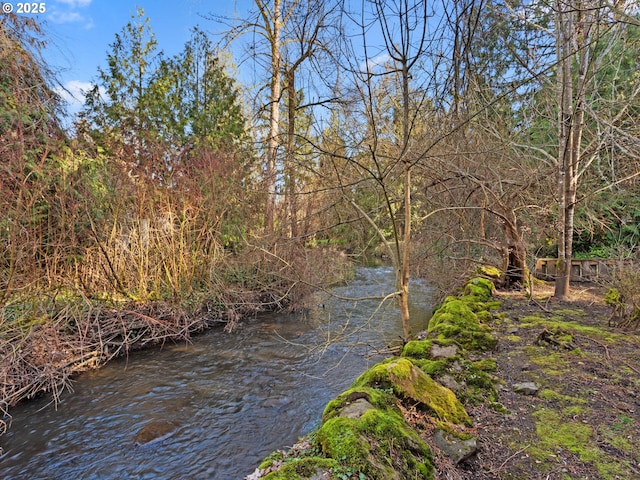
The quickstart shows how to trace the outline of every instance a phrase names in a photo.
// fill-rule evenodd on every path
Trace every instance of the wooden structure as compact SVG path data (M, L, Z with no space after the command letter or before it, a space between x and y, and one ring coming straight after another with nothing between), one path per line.
M622 260L616 259L592 258L590 259L572 259L571 266L571 280L579 282L589 282L609 279L611 274L617 266L633 264L633 260L629 259ZM545 280L553 280L556 278L557 258L537 258L536 262L534 275L538 278Z

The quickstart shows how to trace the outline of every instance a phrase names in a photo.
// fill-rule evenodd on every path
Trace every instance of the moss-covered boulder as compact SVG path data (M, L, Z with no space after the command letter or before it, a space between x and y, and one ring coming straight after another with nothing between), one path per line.
M453 358L458 356L460 350L457 344L451 339L426 339L422 340L411 340L404 345L401 356L406 357L410 357L413 359L422 359L437 360Z
M324 422L333 417L340 415L346 407L361 399L365 400L375 408L382 409L386 409L394 407L397 400L395 396L389 392L373 388L363 387L356 387L348 390L339 395L326 405L322 418Z
M499 280L503 279L504 273L499 269L493 266L484 265L477 268L477 274L483 277L492 279Z
M417 367L408 358L397 358L377 364L359 377L354 384L357 387L371 387L381 389L391 389L394 393L402 398L417 402L433 414L435 418L462 425L469 425L471 421L466 411L454 393L434 380Z
M340 471L341 466L335 459L311 456L309 457L295 458L274 466L274 471L263 476L258 477L264 480L302 480L314 478L323 478L336 479L341 478L334 474Z
M480 318L485 319L489 318L483 314L479 316L472 309L469 302L461 298L449 297L434 314L429 323L427 332L441 340L454 340L467 350L471 351L478 350L482 351L494 349L498 340L490 334L491 327L481 322Z
M392 410L370 409L357 419L340 416L333 417L324 422L316 434L316 442L323 454L348 467L349 471L373 480L402 480L408 478L423 479L427 480L433 478L433 467L430 450L424 441L404 420L400 413Z
M495 288L493 282L488 279L480 277L476 277L467 282L464 288L463 296L471 296L476 297L478 301L485 302L489 301L493 294Z

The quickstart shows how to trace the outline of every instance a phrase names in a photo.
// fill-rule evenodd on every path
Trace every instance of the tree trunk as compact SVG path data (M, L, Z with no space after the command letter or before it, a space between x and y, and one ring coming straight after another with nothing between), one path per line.
M568 235L572 225L573 217L570 213L568 193L572 174L571 167L573 162L571 157L573 150L572 144L573 136L571 132L573 115L572 49L573 27L573 13L563 0L557 0L556 37L556 49L558 61L557 72L558 84L557 88L558 96L558 129L559 137L557 183L558 193L558 249L554 297L565 299L569 292L572 242Z
M404 169L404 224L401 265L399 274L400 292L399 299L403 329L405 341L409 340L411 334L409 305L409 280L410 274L409 257L411 242L411 224L412 220L411 197L411 163L407 157L408 155L410 135L409 127L409 110L410 106L409 97L409 81L410 75L406 56L402 65L403 122L403 132L401 158Z
M591 35L594 16L593 10L583 8L582 2L568 3L558 0L557 5L558 10L556 27L557 31L558 74L559 130L558 171L559 215L558 256L557 275L554 296L563 300L569 295L575 211L581 154L582 135L584 124L587 76L590 61ZM578 67L575 90L573 85L574 61Z
M287 212L287 222L289 226L289 231L290 237L294 238L298 237L297 199L296 190L296 186L297 182L296 177L295 154L295 120L297 104L297 99L295 85L295 71L292 67L287 73L285 77L286 81L287 101L287 147L286 155L287 163L285 168L286 174L286 184L285 201Z
M506 279L506 286L510 287L518 285L525 288L529 286L529 270L526 261L526 247L518 230L517 219L515 212L512 209L511 212L505 213L505 218L509 218L504 224L505 237L507 241L506 264L505 273Z
M273 8L271 44L271 72L272 76L270 92L270 119L267 143L267 157L265 171L266 201L265 210L265 229L268 234L274 231L276 199L277 161L278 139L280 119L281 75L280 68L281 61L280 40L282 24L281 9L281 0L274 0ZM262 14L265 19L265 23L269 25L267 12L263 9Z

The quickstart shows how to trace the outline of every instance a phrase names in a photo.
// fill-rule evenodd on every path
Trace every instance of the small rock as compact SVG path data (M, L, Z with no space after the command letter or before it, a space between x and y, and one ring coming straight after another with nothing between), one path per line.
M438 379L441 384L446 387L455 392L460 391L463 387L463 385L462 385L455 380L452 376L448 375L445 374L439 378Z
M457 464L475 454L477 450L477 442L475 438L464 440L458 438L453 434L440 429L437 429L434 435L435 444L450 458Z
M328 471L323 469L317 469L315 473L311 476L309 480L329 480L333 478L331 472Z
M536 395L540 388L533 382L523 382L521 383L513 384L513 388L514 392L524 395Z
M436 359L444 359L451 358L457 356L458 352L458 347L454 344L447 346L442 346L434 343L431 347L431 358L435 360Z
M366 411L376 408L372 404L365 399L361 398L350 403L343 407L340 413L340 416L343 417L355 419L359 419Z
M518 327L513 327L509 329L508 329L506 333L510 335L513 335L519 332L519 331Z
M173 435L177 430L178 426L172 422L164 421L152 421L143 427L136 435L134 441L137 446L144 445L161 441Z
M258 468L256 468L256 469L253 473L248 475L244 477L244 480L259 480L261 477L262 479L262 473L260 469Z

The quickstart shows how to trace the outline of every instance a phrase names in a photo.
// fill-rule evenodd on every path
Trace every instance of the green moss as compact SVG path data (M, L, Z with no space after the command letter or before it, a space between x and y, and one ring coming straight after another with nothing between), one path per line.
M555 314L563 316L585 317L588 315L587 314L584 310L578 309L570 309L566 308L568 309L556 309L552 312Z
M464 295L457 297L458 300L468 304L469 308L474 312L486 309L485 304L484 305L485 299L484 301L485 296L478 296L470 294L468 295Z
M497 393L495 387L498 379L486 372L496 370L496 364L495 359L487 359L476 362L463 364L463 371L464 375L463 379L466 386L464 393L463 391L464 400L470 403L476 403L486 399L493 400L497 400Z
M581 404L585 404L587 400L576 397L561 394L553 390L549 389L542 389L538 394L539 397L544 399L548 401L561 402L568 403Z
M521 341L521 337L516 335L509 335L503 338L514 343L518 343Z
M575 321L565 321L561 316L552 317L548 319L538 316L526 316L521 318L520 328L540 327L552 329L553 328L560 328L568 332L573 335L578 334L604 340L612 343L621 340L625 340L625 335L607 331L605 322L602 327L581 324Z
M458 424L470 424L470 419L463 406L452 391L438 383L418 368L409 360L405 358L397 358L393 362L377 364L358 378L353 386L358 387L392 388L396 394L402 397L419 403L425 408L434 414L436 418Z
M479 275L495 279L501 279L503 276L503 272L494 266L490 266L481 266L477 268L477 272Z
M481 324L476 313L473 312L468 303L458 298L451 298L444 302L442 306L436 311L429 322L428 331L434 334L438 335L438 339L442 341L449 339L453 339L463 347L468 350L489 350L495 348L498 340L488 333L491 327Z
M359 399L364 398L376 408L385 409L394 406L397 398L388 391L373 388L363 387L358 388L352 388L344 392L331 401L327 404L323 413L323 421L338 415L344 406Z
M597 457L597 453L591 444L591 440L593 433L592 427L581 422L572 421L562 418L557 412L545 409L533 413L533 415L536 420L536 431L539 437L539 441L534 451L540 455L539 459L545 459L549 452L556 452L558 448L564 448L576 454L584 461L592 461Z
M487 332L479 331L465 330L459 327L450 325L444 325L438 329L438 339L455 338L458 343L466 349L470 351L484 351L493 350L497 344L498 340Z
M488 279L480 277L476 277L467 282L465 286L463 295L472 295L480 298L485 302L489 300L492 296L493 292L495 288L493 282Z
M358 471L365 473L369 473L372 469L370 459L370 453L371 445L366 439L358 433L358 420L344 417L335 417L326 421L317 432L316 437L316 441L323 453L329 457L334 459L343 464L347 464Z
M632 432L629 432L629 435L621 434L617 431L612 428L606 427L599 428L599 432L603 441L617 449L626 452L634 452L636 449L629 439L633 438Z
M334 459L319 457L305 457L290 460L283 464L281 468L274 472L268 474L262 478L265 480L302 480L310 478L322 471L334 471L340 468L339 463Z
M361 473L371 480L378 480L413 478L432 479L433 467L429 448L419 435L406 424L399 413L387 410L374 409L364 413L360 419L350 419L342 417L335 417L328 420L321 426L316 435L317 444L324 454L348 468L354 473Z
M428 375L432 377L440 375L446 372L451 361L443 359L438 360L416 359L412 358L412 362L421 370Z
M611 428L617 431L623 431L633 424L635 420L625 415L621 415L618 420L615 424L613 424Z
M284 458L284 453L281 451L277 451L273 452L262 461L258 468L262 470L263 469L265 469L269 467L274 463L278 461L282 461Z
M401 415L386 411L376 410L369 410L361 417L360 427L362 432L375 441L370 442L376 447L374 453L377 459L388 455L387 461L392 464L394 471L400 473L402 478L408 478L410 472L421 472L424 478L431 478L433 471L431 460L431 453L428 446L420 436L405 423Z
M462 325L470 325L477 324L478 322L476 314L472 311L467 302L465 302L458 298L452 298L448 301L445 301L441 307L436 311L430 320L429 323L428 331L432 331L441 324L448 323Z
M495 358L488 358L478 361L472 362L472 366L476 369L480 371L489 372L495 372L497 369L497 362Z
M540 325L540 324L548 322L548 320L544 317L533 315L529 315L521 317L520 322L520 326L527 326L527 327L531 326Z
M407 342L402 351L402 356L421 359L431 359L431 348L433 344L433 340L426 340L414 340Z
M495 411L506 415L510 414L510 412L502 403L495 401L489 403L489 408L490 408Z
M488 324L493 322L493 315L490 311L486 310L484 310L476 313L476 315L478 319L481 323Z
M557 352L550 352L546 349L542 347L536 347L530 346L525 348L526 353L529 355L531 362L541 367L545 374L554 376L561 375L567 372L569 368L569 362L564 358L564 354Z
M572 418L587 413L589 410L581 406L577 405L571 405L573 406L566 407L562 409L562 414L567 417Z
M605 449L600 449L598 445L603 443L627 452L636 451L638 445L633 445L625 436L617 435L608 428L598 428L598 438L595 438L593 427L551 410L543 409L533 413L536 420L536 431L539 438L537 443L530 448L529 452L540 461L546 461L550 455L556 455L564 449L576 454L582 461L593 464L602 478L606 480L612 480L622 478L635 478L636 473L634 465L628 460L613 463L610 456Z

